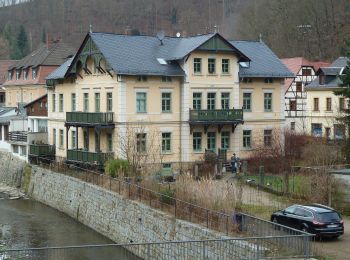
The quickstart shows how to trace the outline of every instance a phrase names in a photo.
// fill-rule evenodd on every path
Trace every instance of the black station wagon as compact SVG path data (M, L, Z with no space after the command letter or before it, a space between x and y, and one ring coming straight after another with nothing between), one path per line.
M279 224L287 226L304 231L310 233L314 234L319 237L338 237L344 233L344 223L340 215L337 211L332 208L319 204L312 204L310 205L293 205L283 210L275 212L271 215L271 221Z

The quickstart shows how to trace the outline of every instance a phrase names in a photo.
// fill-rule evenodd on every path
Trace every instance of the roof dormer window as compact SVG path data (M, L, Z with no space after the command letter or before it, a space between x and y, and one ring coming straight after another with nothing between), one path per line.
M17 69L19 70L16 70L16 80L19 80L20 78L21 70Z
M25 69L23 72L23 79L26 80L28 79L28 69Z
M11 80L13 75L12 76L12 71L8 71L8 80Z
M32 79L36 79L37 75L37 68L32 68Z
M320 85L324 85L325 83L325 75L319 75L319 83Z

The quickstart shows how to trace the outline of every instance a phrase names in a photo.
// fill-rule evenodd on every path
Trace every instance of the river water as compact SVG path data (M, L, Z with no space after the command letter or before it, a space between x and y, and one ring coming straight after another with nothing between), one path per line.
M54 247L107 244L113 244L114 242L91 229L85 226L66 215L50 207L29 199L10 200L5 195L0 193L0 250L28 248ZM36 257L28 255L23 259L118 259L139 259L122 248L110 248L102 248L61 250L54 252L53 256L49 256L51 252L45 252L46 256ZM18 257L3 256L0 252L0 260L5 259L17 259Z

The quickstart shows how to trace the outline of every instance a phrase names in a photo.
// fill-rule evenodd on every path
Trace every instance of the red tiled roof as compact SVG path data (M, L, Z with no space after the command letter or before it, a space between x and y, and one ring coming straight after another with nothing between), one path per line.
M8 67L12 66L16 61L17 63L17 60L0 60L0 85L1 85L6 81L8 73Z
M294 75L298 75L297 74L300 70L302 66L308 66L313 67L316 72L320 67L327 67L332 63L325 61L317 61L313 62L308 60L303 57L295 57L293 58L289 58L281 59L282 61ZM287 91L294 79L290 78L285 80L285 91Z

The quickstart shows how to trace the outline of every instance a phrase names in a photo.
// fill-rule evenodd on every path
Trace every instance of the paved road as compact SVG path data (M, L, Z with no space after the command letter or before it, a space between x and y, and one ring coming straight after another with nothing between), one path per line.
M350 259L350 218L344 218L345 231L343 236L342 236L337 239L328 239L323 241L315 242L316 248L317 251L318 249L319 254L326 257L326 259L337 259L341 260Z

